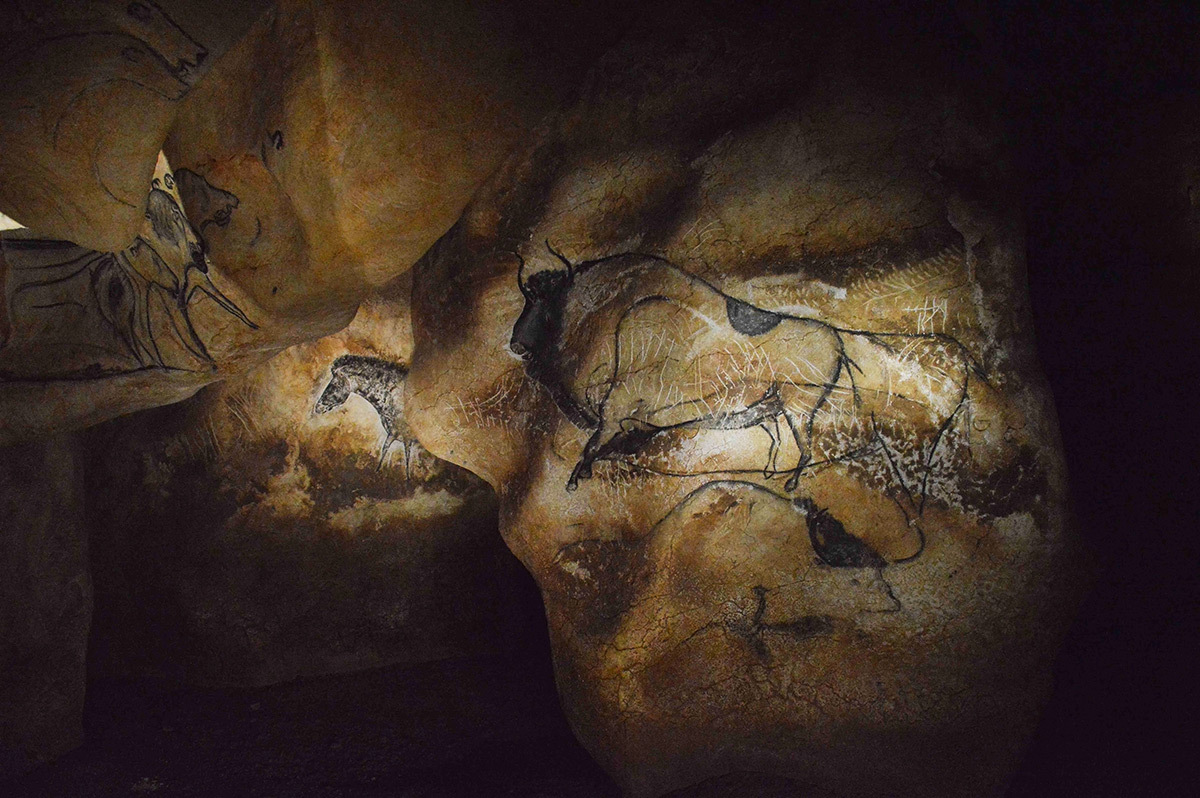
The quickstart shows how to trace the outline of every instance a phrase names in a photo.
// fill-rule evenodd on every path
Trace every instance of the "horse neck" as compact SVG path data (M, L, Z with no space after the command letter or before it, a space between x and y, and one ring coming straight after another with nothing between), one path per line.
M382 416L385 410L391 410L396 401L395 390L398 381L386 373L382 373L377 377L357 377L351 380L350 385L351 392L361 396L374 406Z

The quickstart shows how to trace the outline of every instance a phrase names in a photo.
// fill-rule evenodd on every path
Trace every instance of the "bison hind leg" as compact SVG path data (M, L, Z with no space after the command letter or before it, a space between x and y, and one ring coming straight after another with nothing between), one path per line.
M790 430L799 452L799 458L797 463L785 485L785 490L789 492L793 491L797 488L800 477L811 461L811 425L806 427L807 434L803 434L789 410L784 407L782 414Z
M605 432L603 425L591 435L586 443L578 461L574 467L566 485L567 491L576 491L580 479L590 479L592 475L592 464L599 454L602 447L602 438Z
M797 490L800 477L808 467L812 461L811 449L802 449L801 455L795 468L791 473L785 485L785 491L790 492Z

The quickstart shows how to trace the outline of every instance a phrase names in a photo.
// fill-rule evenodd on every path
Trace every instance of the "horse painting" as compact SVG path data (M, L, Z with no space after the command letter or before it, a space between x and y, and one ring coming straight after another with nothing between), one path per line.
M404 449L405 479L409 477L412 444L416 443L404 418L404 399L403 390L408 371L406 367L378 358L356 355L344 355L337 358L331 366L331 378L316 402L314 413L322 414L340 407L353 395L359 395L369 403L377 413L385 433L378 466L381 470L391 446L400 441Z

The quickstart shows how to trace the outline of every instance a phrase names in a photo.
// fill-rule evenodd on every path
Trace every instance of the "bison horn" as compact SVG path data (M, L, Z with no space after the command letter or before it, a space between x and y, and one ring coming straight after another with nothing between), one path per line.
M547 239L545 242L548 251L565 265L568 277L569 278L573 277L574 267L572 263L561 253L554 249Z
M529 294L523 273L526 263L524 258L518 253L514 252L514 256L518 259L519 262L517 274L517 281L520 292L527 298L529 298Z

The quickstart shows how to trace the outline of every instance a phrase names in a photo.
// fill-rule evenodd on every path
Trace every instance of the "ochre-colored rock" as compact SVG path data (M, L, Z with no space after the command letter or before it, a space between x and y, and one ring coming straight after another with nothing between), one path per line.
M6 214L49 238L68 240L88 249L115 251L128 247L141 228L156 158L185 98L270 4L267 0L222 0L200 4L177 0L15 0L0 10L0 145L0 206Z
M116 420L89 432L89 521L98 598L93 673L112 675L154 673L193 683L264 684L305 676L499 651L514 632L510 600L516 565L496 534L496 504L491 490L479 478L432 456L417 444L406 426L403 394L410 346L407 279L366 304L345 332L294 347L245 374L209 388L183 403Z
M47 7L18 2L1 57L6 79L0 89L0 210L27 229L0 234L0 405L6 413L0 444L26 440L187 398L203 385L243 372L288 346L331 334L347 326L364 297L407 269L452 225L477 186L575 84L583 70L616 33L594 25L569 42L553 33L595 13L503 3L286 0L275 4L239 4L235 13L167 4L66 1Z
M96 671L246 684L473 652L502 642L505 568L494 530L538 581L546 604L559 690L575 733L630 796L1000 795L1049 687L1049 666L1087 573L1071 529L1054 407L1036 362L1025 286L1023 228L995 74L985 60L924 31L920 14L807 5L781 17L730 3L648 3L634 29L583 76L623 25L558 3L291 1L237 6L105 1L13 5L0 54L0 210L27 228L0 234L0 445L0 481L4 646L0 653L0 767L26 768L77 740L90 595L83 528L91 534L99 589ZM58 435L108 421L70 441Z
M1049 664L1078 597L1080 563L1067 522L1065 482L1053 406L1035 361L1024 285L1021 225L985 71L944 60L921 36L893 37L888 21L798 15L787 24L758 25L668 14L638 31L601 61L579 103L559 115L481 191L457 226L415 269L409 422L426 448L485 477L500 494L501 532L544 591L563 703L580 739L631 795L652 796L740 771L823 795L994 795L1001 794L1049 686Z

